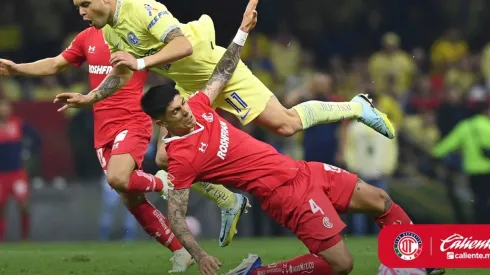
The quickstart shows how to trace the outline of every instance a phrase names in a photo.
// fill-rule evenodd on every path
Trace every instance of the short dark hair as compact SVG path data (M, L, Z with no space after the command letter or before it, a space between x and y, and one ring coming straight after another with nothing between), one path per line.
M173 87L169 85L159 85L150 88L141 98L141 106L144 112L152 118L157 119L166 113L166 111L171 102L174 100L175 96L179 94L179 91Z

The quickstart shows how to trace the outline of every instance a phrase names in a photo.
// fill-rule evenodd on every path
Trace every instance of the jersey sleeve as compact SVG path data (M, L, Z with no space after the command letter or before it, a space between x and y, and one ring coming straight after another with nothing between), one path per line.
M186 189L190 189L195 180L197 176L196 172L191 165L191 164L185 161L172 158L168 159L168 179L173 185L173 189L176 190Z
M76 36L68 47L68 48L64 50L61 54L66 61L77 67L78 67L83 64L86 60L85 49L84 44L85 46L85 41L87 36L87 32L83 31Z
M149 1L142 1L143 3L137 5L133 10L139 20L144 27L156 38L162 42L164 42L167 36L171 31L179 28L180 23L167 9L163 4L157 2Z
M121 39L114 31L109 25L105 25L102 30L104 39L107 44L109 48L111 53L117 52L119 49L118 50L118 46L121 42Z

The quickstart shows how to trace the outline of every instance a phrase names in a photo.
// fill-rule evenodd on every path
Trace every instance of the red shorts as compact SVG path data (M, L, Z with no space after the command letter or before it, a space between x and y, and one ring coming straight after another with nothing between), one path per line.
M136 164L138 169L141 169L142 163L148 147L151 140L151 135L146 128L131 128L133 129L124 130L117 134L114 140L102 147L96 148L97 155L99 159L101 165L106 173L108 162L113 155L117 155L129 153L132 157Z
M29 190L28 179L27 174L23 171L15 171L17 172L0 173L0 204L5 204L11 195L20 203L23 203L27 201L29 194Z
M299 164L300 168L296 177L284 185L279 187L268 197L262 199L262 208L272 216L277 221L282 225L295 233L298 238L307 246L311 253L317 254L326 248L324 242L339 234L346 226L338 214L347 212L350 202L358 177L356 175L334 166L316 162L305 162L301 161Z

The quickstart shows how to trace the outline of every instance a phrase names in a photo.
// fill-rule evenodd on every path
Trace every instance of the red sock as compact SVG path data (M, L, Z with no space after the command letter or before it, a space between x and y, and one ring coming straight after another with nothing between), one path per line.
M253 270L252 275L264 274L273 275L279 274L298 275L302 274L315 275L329 275L333 274L330 266L322 257L311 254L299 256L290 260L261 267Z
M377 225L381 228L388 225L397 224L412 224L411 220L410 219L403 209L398 205L394 203L393 203L389 210L387 212L380 216L375 218L375 221Z
M5 217L0 217L0 241L4 241L5 240L5 236L6 222Z
M136 170L130 175L129 183L126 189L127 192L135 192L139 193L150 192L160 192L163 188L163 183L161 179L145 172L141 170Z
M173 252L184 247L183 246L171 230L167 220L160 211L145 199L141 204L130 210L140 224L147 233L154 238L161 244L169 248L169 250Z
M30 220L29 214L26 213L22 215L21 220L21 230L22 238L23 240L27 240L29 238Z

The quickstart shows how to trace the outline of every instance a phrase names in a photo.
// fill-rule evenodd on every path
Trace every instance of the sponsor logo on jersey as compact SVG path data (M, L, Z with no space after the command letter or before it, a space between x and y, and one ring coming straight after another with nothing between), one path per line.
M138 45L140 43L138 38L133 32L129 32L127 36L129 42L134 45Z
M148 23L147 29L152 29L150 28L154 27L161 17L162 17L169 14L168 11L160 11L152 20L149 24Z
M89 65L89 72L90 74L105 75L109 74L112 70L112 66L93 65Z
M421 254L422 250L422 241L420 237L416 234L412 232L405 232L398 235L395 240L394 245L395 252L397 256L404 260L408 261L412 260L416 258Z
M217 153L217 155L220 159L225 160L229 145L229 136L228 125L224 122L221 120L219 120L220 124L220 141L219 150Z

